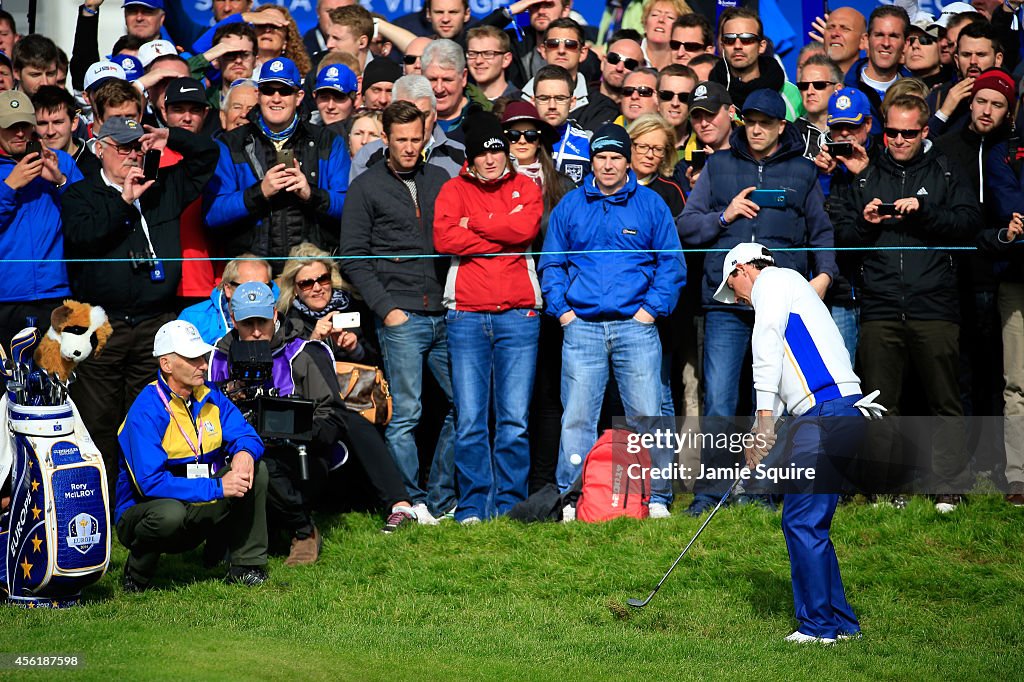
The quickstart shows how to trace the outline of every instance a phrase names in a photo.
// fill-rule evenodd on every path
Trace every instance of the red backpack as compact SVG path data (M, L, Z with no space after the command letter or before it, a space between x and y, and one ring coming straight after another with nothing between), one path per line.
M637 445L627 445L627 439L632 433L625 430L608 429L604 432L586 456L582 473L582 491L576 507L576 519L586 522L599 522L622 516L643 519L649 516L649 501L650 497L649 474L651 459L647 449Z

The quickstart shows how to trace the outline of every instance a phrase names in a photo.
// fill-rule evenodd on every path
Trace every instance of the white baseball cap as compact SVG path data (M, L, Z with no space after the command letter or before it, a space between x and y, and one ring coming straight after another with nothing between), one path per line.
M723 271L721 283L715 292L713 298L720 302L730 304L735 303L735 295L732 289L728 287L727 282L729 276L738 264L747 264L754 260L763 259L774 264L775 260L770 251L762 245L754 242L743 242L732 248L726 255L723 265Z
M943 29L947 28L949 21L956 15L967 12L974 12L978 11L970 4L965 2L954 2L944 6L938 18L933 24Z
M197 328L192 324L183 320L174 320L164 324L155 335L154 342L153 356L158 357L172 353L177 354L188 359L193 359L210 353L215 348L204 342Z
M142 45L139 49L137 57L142 64L144 68L148 68L152 62L161 57L178 55L176 48L170 41L164 40L153 40Z
M123 80L127 80L126 73L121 65L111 61L105 60L101 60L91 65L87 71L84 80L84 90L88 91L112 79Z

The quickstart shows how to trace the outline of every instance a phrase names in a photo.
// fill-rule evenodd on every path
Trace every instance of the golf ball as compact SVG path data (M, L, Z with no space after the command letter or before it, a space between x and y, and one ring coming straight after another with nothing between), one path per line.
M582 457L578 453L574 453L569 457L571 465L577 466L582 463Z

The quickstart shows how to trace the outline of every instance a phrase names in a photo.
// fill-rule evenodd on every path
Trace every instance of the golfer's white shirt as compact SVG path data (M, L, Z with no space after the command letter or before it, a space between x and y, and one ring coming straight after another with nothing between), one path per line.
M754 282L751 294L751 303L755 311L755 321L752 339L753 375L758 410L772 410L773 414L780 415L784 406L792 415L800 415L821 402L860 393L860 381L852 368L848 352L839 331L828 310L808 281L796 271L786 268L766 267Z

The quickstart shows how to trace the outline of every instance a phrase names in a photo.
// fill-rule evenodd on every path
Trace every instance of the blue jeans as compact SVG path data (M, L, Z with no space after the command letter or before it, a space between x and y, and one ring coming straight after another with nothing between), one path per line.
M838 328L850 356L851 366L855 366L857 346L859 341L860 319L860 306L845 307L834 305L831 309L831 315Z
M453 445L454 413L449 410L435 448L426 492L419 485L419 455L414 433L422 413L422 384L424 359L450 402L452 393L447 346L447 333L445 318L405 311L410 320L400 325L387 327L378 319L377 326L383 362L393 400L393 416L386 429L385 438L389 452L402 475L404 483L413 504L426 503L432 514L441 515L451 510L456 504L454 481Z
M656 326L631 319L614 321L592 322L577 318L564 327L562 354L563 365L561 391L564 411L556 479L561 493L570 489L580 473L583 459L597 440L597 425L610 369L614 373L628 423L635 427L639 417L656 417L661 414L662 398L661 369L661 344ZM573 464L572 455L579 455L578 463Z
M739 383L745 357L750 347L754 320L753 312L749 310L709 310L705 316L704 355L704 373L705 395L702 429L703 433L723 433L735 430L740 388ZM706 447L701 451L701 463L706 467L724 467L733 465L736 457L725 450ZM716 502L730 485L729 481L697 479L694 486L695 496L707 496Z
M487 518L507 513L513 506L527 497L530 456L528 433L529 409L535 375L540 319L540 312L530 309L514 309L501 313L454 311L447 312L448 349L451 362L452 384L456 416L454 461L459 493L456 519L460 521L470 517ZM495 433L492 453L489 422L493 386Z

